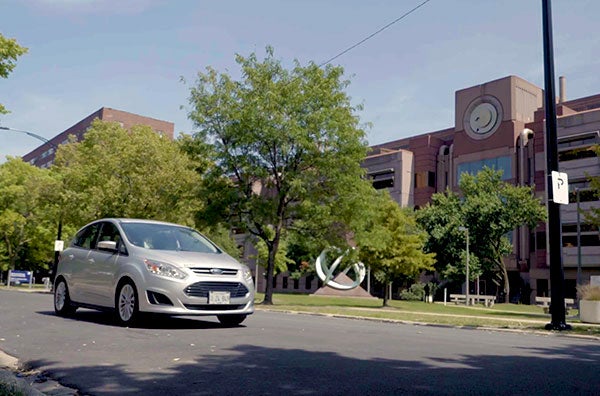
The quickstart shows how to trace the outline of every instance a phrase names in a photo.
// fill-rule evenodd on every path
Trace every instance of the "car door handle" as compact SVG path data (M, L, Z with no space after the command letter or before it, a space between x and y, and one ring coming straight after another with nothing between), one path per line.
M67 256L69 257L68 258L72 260L74 257L74 256L75 255L71 254Z
M94 263L95 263L95 260L92 258L91 258L87 260L89 261L87 262Z

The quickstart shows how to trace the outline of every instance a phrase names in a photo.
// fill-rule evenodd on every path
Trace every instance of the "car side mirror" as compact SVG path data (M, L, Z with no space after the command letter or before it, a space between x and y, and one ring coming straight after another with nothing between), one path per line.
M99 241L97 244L97 248L101 250L105 250L115 252L117 251L117 242L113 241Z

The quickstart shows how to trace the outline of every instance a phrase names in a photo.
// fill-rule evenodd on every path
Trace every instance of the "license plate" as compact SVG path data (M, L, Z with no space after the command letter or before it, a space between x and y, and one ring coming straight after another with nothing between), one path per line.
M224 291L210 291L209 294L209 304L217 304L221 305L226 304L230 304L230 292Z

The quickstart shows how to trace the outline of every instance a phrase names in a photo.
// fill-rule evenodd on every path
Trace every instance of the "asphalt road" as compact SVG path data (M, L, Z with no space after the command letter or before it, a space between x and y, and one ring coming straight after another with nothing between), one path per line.
M214 318L168 318L136 328L122 328L113 324L109 314L81 309L73 320L54 316L51 295L0 291L0 349L66 385L90 395L241 395L400 394L423 395L573 395L600 395L600 345L598 341L560 336L400 324L274 312L257 312L237 328L222 328Z

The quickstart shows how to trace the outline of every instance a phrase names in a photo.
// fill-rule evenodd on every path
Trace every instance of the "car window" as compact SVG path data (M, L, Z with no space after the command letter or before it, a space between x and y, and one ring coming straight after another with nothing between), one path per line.
M87 249L91 249L95 247L96 239L100 227L100 223L95 223L81 230L76 236L73 243L76 246Z
M125 233L127 238L133 245L149 249L162 250L168 250L189 251L207 253L222 253L219 249L200 233L190 228L179 226L164 224L142 223L122 223L121 226Z
M117 248L121 253L125 253L124 245L121 242L121 236L119 231L115 225L109 222L103 222L97 240L98 242L103 241L110 241L117 242Z

